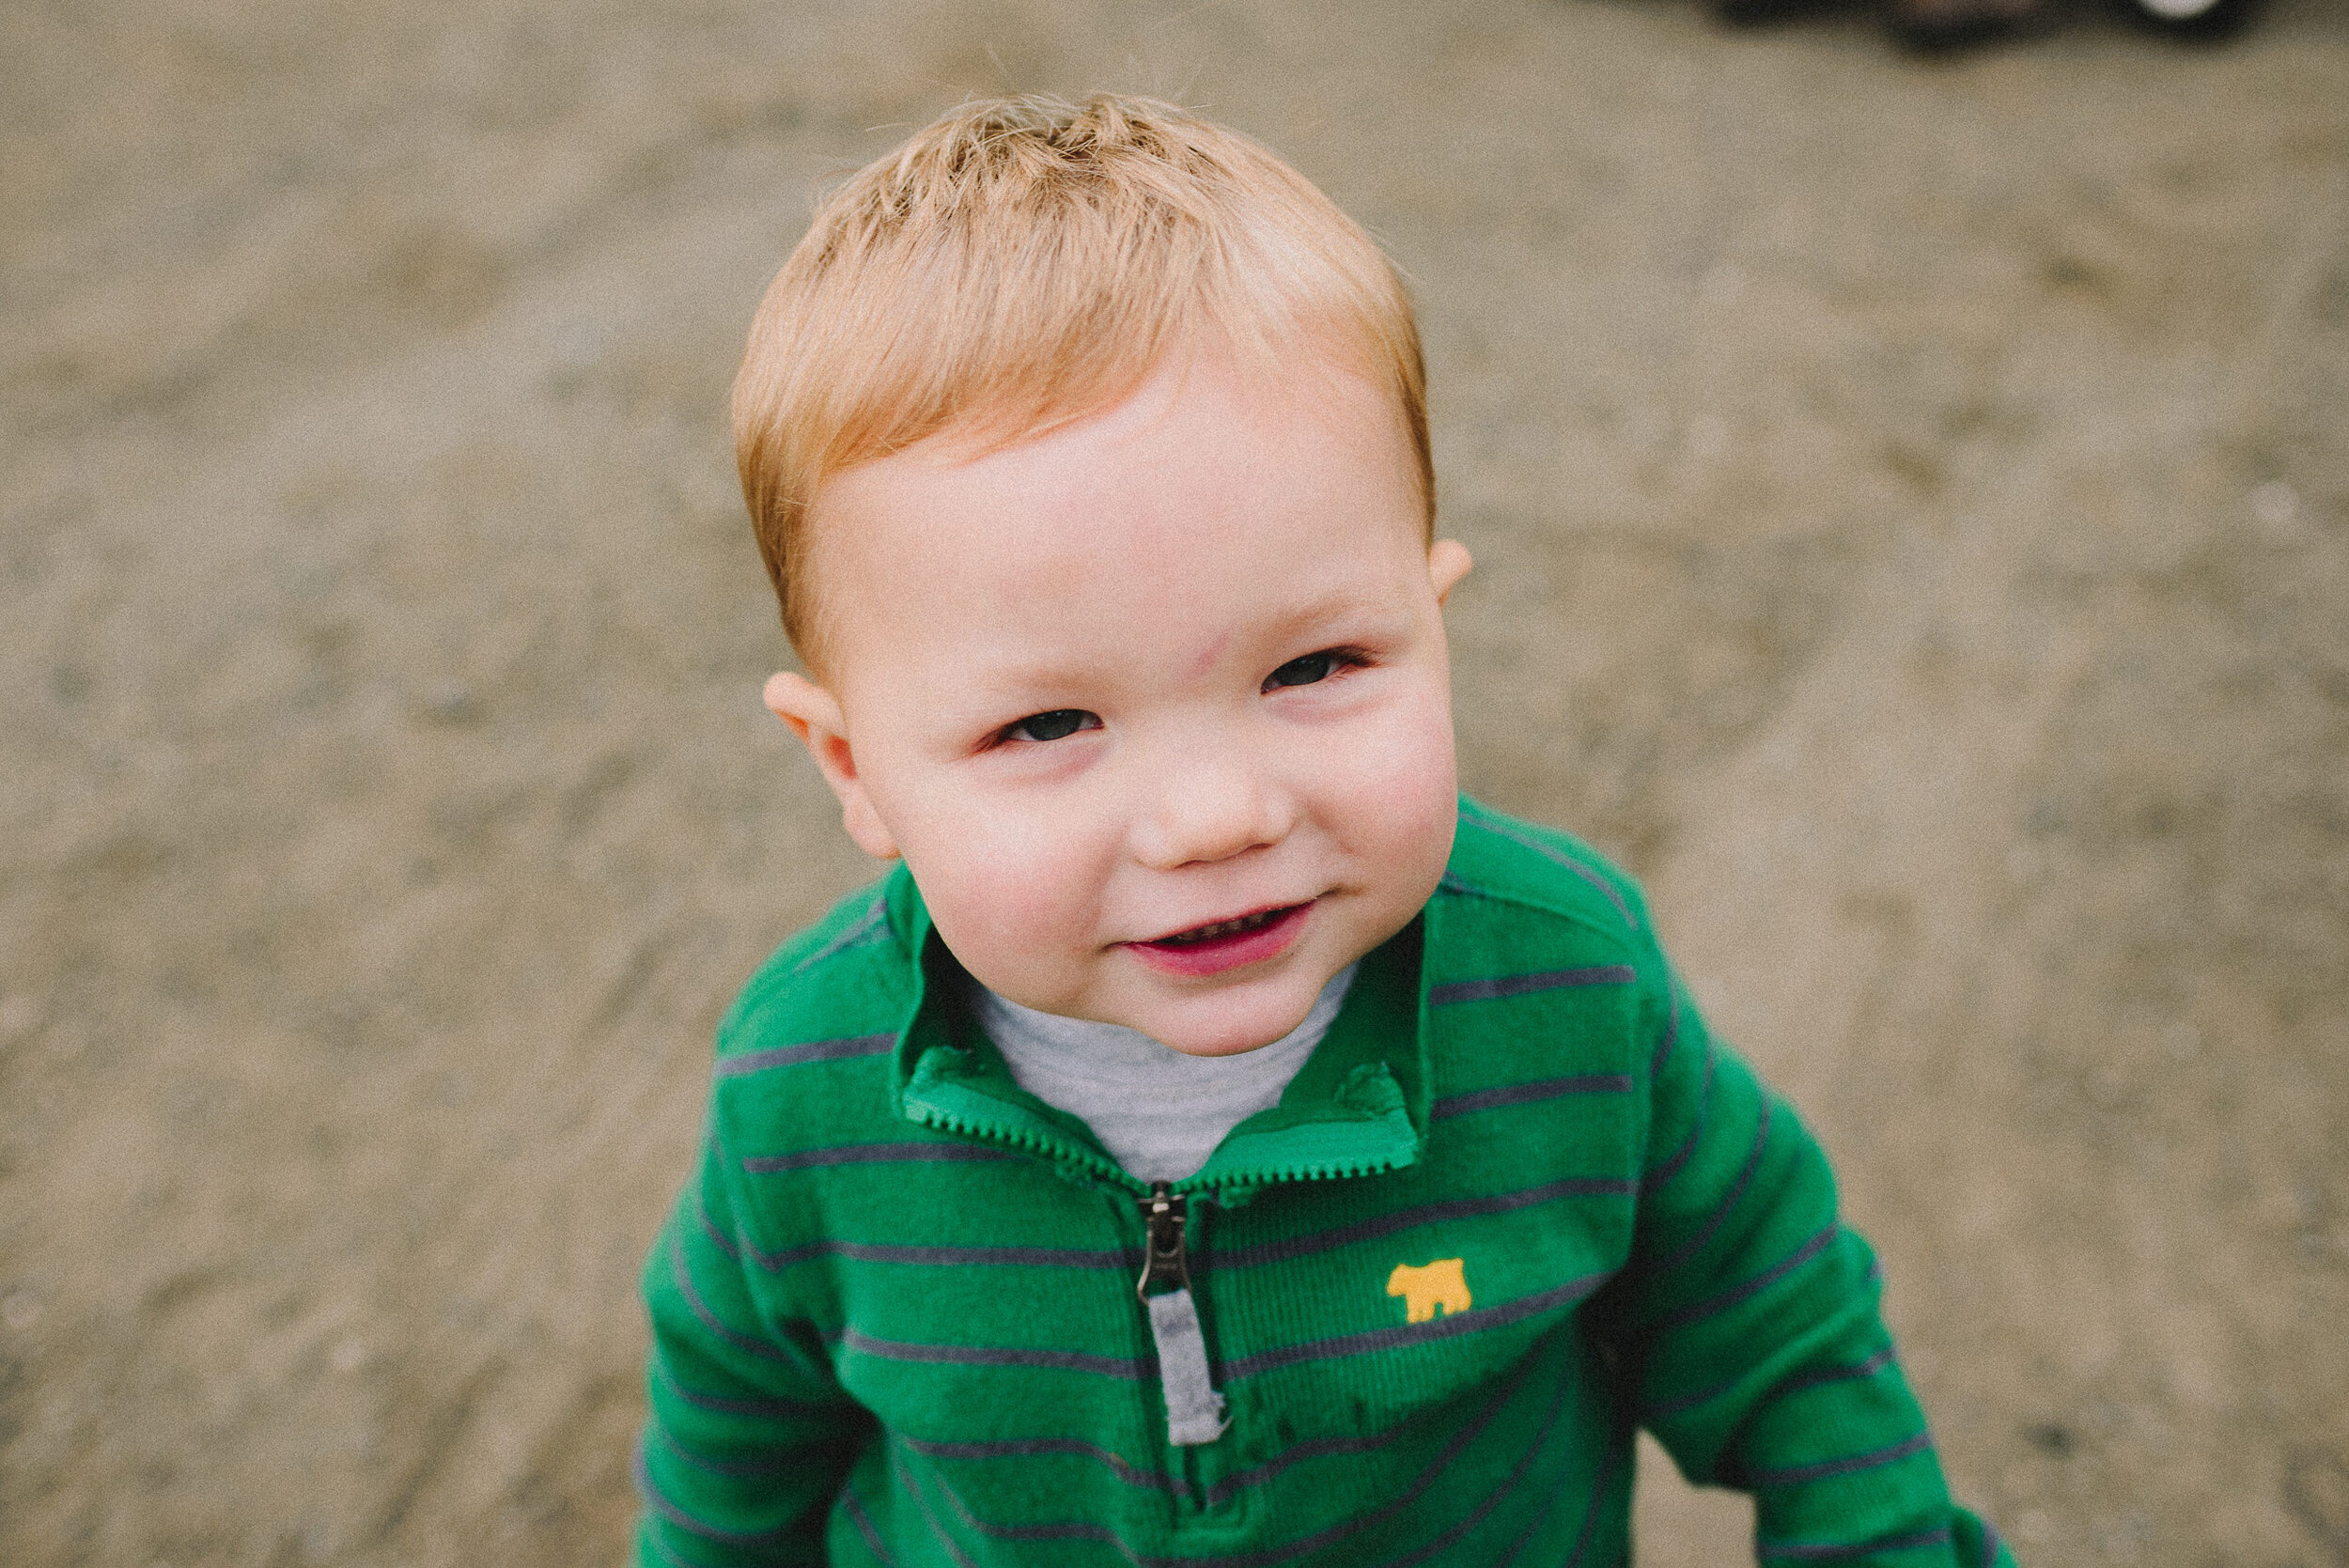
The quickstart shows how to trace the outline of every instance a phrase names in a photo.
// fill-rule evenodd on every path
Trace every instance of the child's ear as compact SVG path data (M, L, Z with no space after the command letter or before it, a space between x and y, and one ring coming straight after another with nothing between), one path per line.
M766 706L800 737L842 805L844 826L852 839L870 855L885 860L897 858L898 850L863 783L845 727L845 717L837 698L826 689L795 673L780 672L770 677L762 691Z
M1470 570L1473 561L1465 546L1454 539L1438 539L1428 550L1428 567L1431 580L1439 606L1445 602L1451 591Z

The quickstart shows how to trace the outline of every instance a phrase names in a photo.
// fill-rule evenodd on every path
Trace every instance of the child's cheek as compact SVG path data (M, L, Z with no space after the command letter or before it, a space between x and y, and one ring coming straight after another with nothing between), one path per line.
M1448 706L1439 693L1427 693L1419 701L1399 706L1378 725L1366 728L1340 756L1332 756L1333 788L1349 801L1353 811L1386 825L1386 831L1408 836L1435 832L1448 839L1456 811L1456 768Z
M1059 834L1015 820L977 818L940 824L941 831L925 846L929 853L908 861L941 935L966 968L997 991L1025 999L1055 995L1070 982L1067 970L1093 948L1097 897L1085 847L1074 834Z

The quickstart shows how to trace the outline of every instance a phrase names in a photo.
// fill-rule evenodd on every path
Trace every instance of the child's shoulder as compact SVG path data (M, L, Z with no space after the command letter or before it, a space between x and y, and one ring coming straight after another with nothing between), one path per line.
M1525 914L1579 928L1588 939L1630 950L1651 947L1654 939L1643 896L1634 878L1570 832L1507 815L1463 796L1457 834L1439 894L1515 907Z
M1629 877L1573 835L1503 815L1464 798L1448 870L1426 911L1423 983L1426 1004L1444 1020L1434 1035L1437 1100L1452 1107L1508 1104L1530 1083L1584 1082L1615 1091L1633 1091L1670 1014L1670 970L1654 939L1639 887ZM1641 1125L1642 1102L1627 1097L1595 1100L1577 1112L1575 1138L1600 1140L1583 1150L1591 1158L1626 1157Z
M788 1123L801 1136L815 1136L836 1121L843 1135L869 1120L876 1105L886 1107L892 1048L915 995L915 974L906 925L910 905L902 868L840 900L823 918L786 941L749 979L718 1026L713 1078L720 1118L755 1135Z

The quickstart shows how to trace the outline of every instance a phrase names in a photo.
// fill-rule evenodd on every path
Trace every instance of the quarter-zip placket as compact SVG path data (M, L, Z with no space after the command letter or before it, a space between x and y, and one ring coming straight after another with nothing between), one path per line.
M1409 1166L1419 1157L1425 1074L1419 1044L1425 1008L1416 922L1365 958L1337 1018L1276 1106L1233 1127L1202 1168L1178 1181L1145 1184L1120 1167L1081 1122L1021 1089L968 1018L954 1015L953 993L969 983L939 942L909 882L909 939L923 954L921 986L897 1044L899 1112L909 1120L953 1136L1023 1153L1054 1165L1063 1177L1138 1204L1145 1258L1135 1290L1150 1333L1166 1410L1168 1445L1191 1456L1183 1468L1214 1467L1214 1445L1229 1425L1225 1397L1214 1388L1189 1247L1192 1203L1205 1200L1220 1211L1244 1204L1268 1186L1364 1176Z
M1188 1246L1188 1199L1171 1191L1170 1184L1161 1180L1140 1201L1145 1229L1145 1262L1135 1289L1149 1320L1168 1421L1168 1442L1178 1448L1216 1442L1228 1424L1223 1397L1212 1388L1202 1327L1190 1285Z

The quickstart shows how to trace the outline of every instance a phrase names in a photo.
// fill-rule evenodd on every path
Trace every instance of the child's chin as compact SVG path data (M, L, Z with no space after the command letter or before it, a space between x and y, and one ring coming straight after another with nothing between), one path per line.
M1196 1045L1176 1041L1160 1041L1185 1055L1206 1059L1221 1058L1240 1055L1270 1044L1287 1032L1283 1031L1266 1038L1257 1038L1252 1035L1241 1040L1228 1042L1218 1040Z
M1263 1001L1231 1009L1220 1017L1210 1004L1201 1006L1195 1014L1157 1020L1158 1028L1136 1025L1159 1042L1186 1055L1207 1058L1239 1055L1268 1046L1286 1035L1303 1021L1318 993L1317 988L1304 994L1292 1010L1284 1005L1268 1005Z

